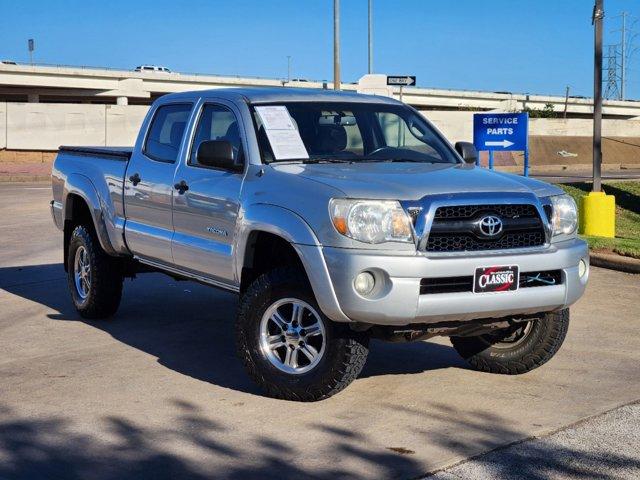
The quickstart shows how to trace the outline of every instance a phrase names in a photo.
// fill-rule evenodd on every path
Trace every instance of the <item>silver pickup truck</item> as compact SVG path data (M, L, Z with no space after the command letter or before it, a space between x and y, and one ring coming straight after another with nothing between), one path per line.
M589 272L588 248L576 235L577 211L575 203L557 187L531 179L476 167L477 152L471 143L459 142L453 148L417 110L389 98L315 90L276 88L270 89L222 89L166 95L152 104L133 148L61 147L53 166L51 210L56 226L64 232L64 260L72 301L81 316L91 319L110 317L119 307L124 278L154 270L238 293L241 297L236 324L237 351L251 377L272 397L305 401L319 400L335 394L356 378L365 363L370 337L391 341L413 341L448 335L455 349L477 370L505 374L525 373L548 361L563 343L569 324L569 307L583 295Z

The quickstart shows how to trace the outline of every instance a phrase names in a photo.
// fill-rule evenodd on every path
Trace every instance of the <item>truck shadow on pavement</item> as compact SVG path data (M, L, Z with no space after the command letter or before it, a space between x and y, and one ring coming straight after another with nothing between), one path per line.
M237 296L191 282L179 282L161 274L145 274L132 281L126 280L120 309L114 317L108 320L88 321L80 318L71 304L62 264L0 268L0 289L45 306L57 312L47 314L48 318L58 321L79 321L105 332L117 340L154 356L160 364L179 373L223 387L259 395L259 391L247 376L235 353L233 328L237 306ZM416 374L431 370L451 367L468 368L451 347L425 342L395 344L373 341L369 357L360 377L402 374Z

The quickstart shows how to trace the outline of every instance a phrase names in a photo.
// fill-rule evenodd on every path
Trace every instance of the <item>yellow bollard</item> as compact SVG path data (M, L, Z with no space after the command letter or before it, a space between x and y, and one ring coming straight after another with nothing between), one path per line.
M612 195L607 195L603 192L590 192L588 195L581 198L579 228L579 232L584 235L590 236L607 237L611 238L615 237L615 197Z

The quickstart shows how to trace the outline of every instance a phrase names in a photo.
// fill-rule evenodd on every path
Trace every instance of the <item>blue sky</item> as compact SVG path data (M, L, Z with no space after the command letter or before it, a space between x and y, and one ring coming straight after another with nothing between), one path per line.
M0 0L0 58L28 62L27 39L33 37L36 41L35 62L132 68L142 63L163 65L177 71L245 75L282 78L286 76L287 54L292 56L292 76L313 79L332 79L332 0L56 0ZM374 69L376 73L418 75L418 85L428 87L533 93L564 94L565 85L571 85L572 94L592 96L593 29L590 22L593 0L374 0ZM356 81L367 69L366 0L341 0L343 81ZM613 18L624 9L640 18L640 2L636 0L606 0L605 43L618 43L619 18ZM640 56L639 51L629 69L628 94L640 99Z

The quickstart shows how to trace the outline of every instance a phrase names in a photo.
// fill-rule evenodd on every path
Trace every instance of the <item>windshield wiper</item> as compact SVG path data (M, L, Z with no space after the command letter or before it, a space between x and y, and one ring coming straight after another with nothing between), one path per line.
M351 163L355 160L350 159L330 158L310 158L308 159L304 159L303 158L302 163L307 164L330 163Z
M290 159L274 160L267 162L270 163L281 164L290 163L316 164L321 163L352 163L352 160L347 159L329 158L296 158L294 159Z
M357 160L359 161L366 162L386 162L390 163L397 162L420 163L435 163L430 161L410 159L404 158L383 158L367 157L363 157Z

